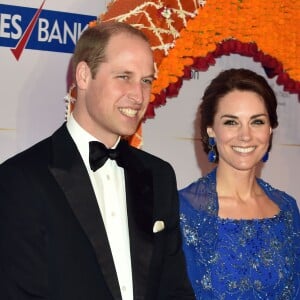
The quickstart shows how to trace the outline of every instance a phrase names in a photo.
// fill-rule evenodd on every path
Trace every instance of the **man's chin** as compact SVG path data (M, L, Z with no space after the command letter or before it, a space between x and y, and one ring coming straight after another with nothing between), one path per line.
M119 135L123 137L127 137L128 138L132 136L136 133L137 129L137 127L136 127L134 128L133 128L129 130L122 130L122 131Z

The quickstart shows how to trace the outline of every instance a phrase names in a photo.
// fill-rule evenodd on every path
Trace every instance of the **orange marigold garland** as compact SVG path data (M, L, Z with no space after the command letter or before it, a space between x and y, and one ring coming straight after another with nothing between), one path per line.
M166 98L176 96L184 79L190 79L192 69L206 71L210 66L215 64L215 58L234 53L254 58L253 60L261 63L268 77L277 77L277 83L283 86L286 91L298 94L300 101L300 43L298 29L300 22L300 0L275 0L271 1L251 0L210 0L206 1L186 0L145 1L139 0L116 0L111 2L106 13L102 14L97 22L112 20L129 23L144 31L149 38L154 52L154 56L157 69L157 78L153 84L151 101L144 118L150 118L155 116L154 108L166 104ZM133 145L141 147L141 126L134 138Z
M206 1L194 0L157 0L153 1L137 0L119 0L117 1L112 1L108 6L108 11L99 17L100 22L110 21L125 22L130 24L141 30L146 34L150 41L154 55L154 59L157 66L159 65L162 59L168 55L170 49L174 47L174 40L179 37L181 29L187 26L188 20L195 17L199 7L204 6Z
M174 48L170 50L169 55L163 59L158 69L158 77L153 86L152 104L148 111L149 117L153 117L155 107L165 103L165 97L176 96L175 90L181 86L181 80L188 77L183 75L193 68L205 71L210 65L214 64L214 58L235 53L251 57L256 61L261 63L269 77L277 76L277 83L283 85L285 90L300 95L300 66L299 62L300 52L300 44L297 27L300 21L299 7L300 9L300 1L263 1L247 0L217 1L209 0L206 5L198 10L197 17L189 21L186 27L182 30ZM193 64L185 59L188 57L193 58ZM173 90L170 95L169 89Z

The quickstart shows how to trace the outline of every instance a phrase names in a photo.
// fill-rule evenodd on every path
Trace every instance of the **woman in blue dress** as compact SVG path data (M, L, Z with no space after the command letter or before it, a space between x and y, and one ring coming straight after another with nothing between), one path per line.
M256 176L261 161L266 162L271 148L273 131L278 125L276 109L277 103L274 92L263 77L249 70L243 69L232 69L221 72L205 90L200 109L201 136L204 149L210 162L218 163L212 172L179 191L180 203L181 227L183 238L183 246L186 258L189 277L198 300L220 299L224 300L231 299L249 300L262 299L300 300L300 216L296 200L289 195L275 188Z

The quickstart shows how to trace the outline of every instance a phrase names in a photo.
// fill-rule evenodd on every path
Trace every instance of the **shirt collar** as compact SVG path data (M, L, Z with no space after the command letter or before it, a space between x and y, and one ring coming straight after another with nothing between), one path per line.
M86 166L89 166L89 142L92 141L99 141L94 136L89 133L83 128L78 123L73 116L73 114L72 113L69 117L66 125L68 130L78 149L83 159ZM120 136L116 142L114 146L111 148L115 149L118 144L120 140Z

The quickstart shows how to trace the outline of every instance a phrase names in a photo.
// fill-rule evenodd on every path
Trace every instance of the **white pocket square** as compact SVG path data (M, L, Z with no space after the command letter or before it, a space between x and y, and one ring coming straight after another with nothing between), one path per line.
M163 221L156 221L154 224L153 229L153 233L156 233L161 231L164 230L165 226Z

